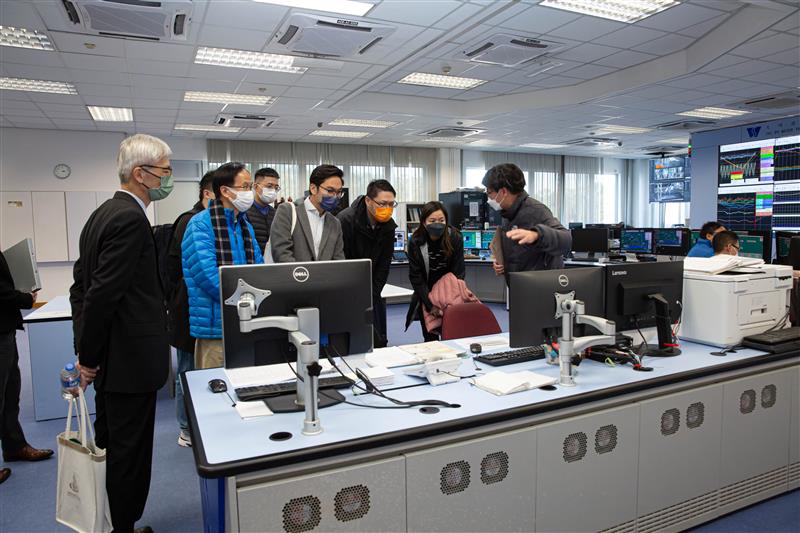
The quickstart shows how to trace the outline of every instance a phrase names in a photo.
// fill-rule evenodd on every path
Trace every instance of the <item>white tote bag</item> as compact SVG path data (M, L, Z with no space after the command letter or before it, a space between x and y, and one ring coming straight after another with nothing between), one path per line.
M269 241L266 244L263 254L265 264L274 264L275 262L272 254L271 245ZM292 212L291 215L291 220L290 239L293 234L296 224L297 217L296 212L296 208L293 202L287 202L291 207Z
M80 532L95 532L106 533L112 530L111 519L106 490L106 464L105 450L96 448L94 433L85 398L81 389L79 397L70 401L65 432L57 436L58 456L58 466L56 516L58 522ZM78 422L78 431L72 431L72 417L74 405Z

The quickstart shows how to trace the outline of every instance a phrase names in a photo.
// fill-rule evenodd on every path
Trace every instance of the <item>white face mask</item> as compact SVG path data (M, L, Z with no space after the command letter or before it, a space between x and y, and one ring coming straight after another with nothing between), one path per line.
M233 206L240 212L245 212L250 209L254 202L254 193L251 189L250 191L237 191L236 196L232 201Z
M496 211L500 211L502 209L500 204L497 200L496 198L499 196L499 192L495 195L495 199L490 198L486 199L488 204L492 209Z
M276 190L267 188L262 188L261 199L265 204L271 204L276 200L278 193Z

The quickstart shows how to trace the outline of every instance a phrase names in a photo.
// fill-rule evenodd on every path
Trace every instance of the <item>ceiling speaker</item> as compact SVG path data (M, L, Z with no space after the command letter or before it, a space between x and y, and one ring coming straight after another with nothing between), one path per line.
M441 471L440 476L440 482L441 492L445 494L453 494L464 491L470 485L470 465L465 461L459 461L447 464Z
M578 461L584 458L587 452L587 437L585 433L581 432L577 433L573 433L566 437L563 443L563 458L566 463Z

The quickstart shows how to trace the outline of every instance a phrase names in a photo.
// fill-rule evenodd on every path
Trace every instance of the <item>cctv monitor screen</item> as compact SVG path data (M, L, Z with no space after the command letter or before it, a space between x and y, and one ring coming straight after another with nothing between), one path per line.
M406 234L405 230L397 229L395 231L394 247L394 251L401 251L405 250L406 238Z

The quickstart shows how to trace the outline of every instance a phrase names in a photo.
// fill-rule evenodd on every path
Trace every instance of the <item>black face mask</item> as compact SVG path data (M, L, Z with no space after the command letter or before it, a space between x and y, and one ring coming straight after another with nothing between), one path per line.
M445 230L446 225L442 223L431 223L426 226L426 230L431 238L440 238L443 234Z

